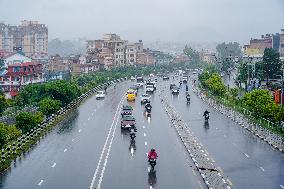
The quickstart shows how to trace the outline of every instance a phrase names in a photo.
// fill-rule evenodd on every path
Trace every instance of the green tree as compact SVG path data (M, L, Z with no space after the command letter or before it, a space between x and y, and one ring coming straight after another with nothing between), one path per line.
M264 51L263 59L264 65L263 64L264 70L264 74L266 78L266 82L268 86L269 78L274 79L276 79L278 74L280 75L281 73L281 67L280 56L278 52L271 48L266 48Z
M21 134L21 131L18 129L17 128L15 125L8 125L10 126L6 126L7 134L7 142L9 141L13 141L17 139Z
M21 131L25 133L29 131L33 128L37 126L41 121L42 123L43 117L42 113L38 112L37 112L33 115L32 113L28 112L22 112L16 116L16 127L21 130Z
M209 90L211 91L213 95L222 96L226 93L226 88L222 81L222 79L220 75L216 73L213 73L208 80L205 81L206 85L207 85Z
M1 147L6 143L7 137L7 131L6 126L2 123L0 123L0 147Z
M61 102L58 100L54 100L49 97L48 97L46 98L45 98L39 102L39 109L44 115L48 116L54 113L59 110L61 106Z
M200 62L200 56L198 52L199 51L194 50L193 48L189 47L186 45L183 51L184 51L184 55L185 53L190 59L193 64L199 64Z
M3 95L0 95L0 115L2 115L2 114L8 106L8 105L7 101Z

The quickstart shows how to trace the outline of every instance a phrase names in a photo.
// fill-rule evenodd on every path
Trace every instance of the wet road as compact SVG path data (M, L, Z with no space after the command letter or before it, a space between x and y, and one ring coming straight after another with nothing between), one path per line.
M205 188L198 174L192 169L193 164L189 159L174 130L169 123L158 96L158 91L152 96L152 102L153 110L151 119L147 119L143 113L143 108L140 103L139 98L133 105L138 130L135 144L131 144L128 133L122 132L120 128L120 106L127 103L124 95L131 82L125 82L109 89L105 100L98 101L94 97L90 98L71 114L69 119L57 127L43 139L28 153L16 162L6 174L1 176L0 189L53 188L67 189L92 188L101 188L105 189L114 188ZM267 144L258 139L223 115L206 106L191 90L192 102L189 106L185 102L185 86L178 97L172 97L169 90L169 82L159 82L158 89L165 87L170 101L181 114L199 140L233 183L235 188L256 188L261 189L284 188L284 155L274 150ZM149 173L146 154L151 147L157 148L159 156L155 172ZM204 127L202 113L207 107L211 113L209 127Z
M162 84L167 88L168 93L167 94L172 103L188 124L191 129L211 155L219 166L223 169L224 173L228 176L233 183L233 188L254 188L261 189L284 188L284 154L275 150L265 142L259 139L238 125L228 118L218 112L214 109L209 107L205 104L190 90L191 98L191 105L186 105L185 88L183 85L182 91L178 97L172 97L168 88L170 81L166 84ZM210 115L209 126L204 126L203 113L205 109L209 109ZM179 81L175 81L176 85Z
M120 111L121 105L126 104L125 95L126 90L130 86L130 82L125 82L122 84L118 84L115 90L113 88L108 89L108 94L105 100L97 100L93 97L89 99L84 103L71 115L69 119L57 127L43 139L39 143L36 147L16 162L6 174L1 176L1 181L0 188L6 189L61 188L59 189L98 188L185 188L201 188L203 184L198 174L191 169L192 163L187 159L188 157L176 135L173 128L170 126L157 94L153 95L153 119L145 119L143 112L143 108L138 99L133 105L138 129L135 146L135 150L131 150L129 134L120 131ZM146 154L152 146L158 149L159 157L156 168L157 172L150 172L149 174Z

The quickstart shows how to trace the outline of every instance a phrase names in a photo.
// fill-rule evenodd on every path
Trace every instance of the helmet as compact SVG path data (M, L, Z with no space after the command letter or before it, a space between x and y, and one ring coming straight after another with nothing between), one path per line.
M156 150L153 148L150 150L153 152Z

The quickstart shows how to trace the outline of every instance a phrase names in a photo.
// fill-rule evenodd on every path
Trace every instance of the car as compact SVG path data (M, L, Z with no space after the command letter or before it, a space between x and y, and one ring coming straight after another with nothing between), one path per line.
M135 99L137 95L136 96L136 91L132 89L129 89L127 92L127 100L130 101L135 101Z
M132 115L133 108L131 107L133 106L126 105L122 107L121 115L123 116L124 115Z
M144 78L140 76L136 78L137 83L143 83L144 82Z
M96 95L96 99L101 99L105 98L105 91L104 91L100 90L102 91L98 91Z
M172 90L175 86L176 88L176 84L170 84L170 90Z
M131 81L135 81L135 77L131 76Z
M169 80L169 76L165 75L163 76L163 80Z
M140 88L144 86L144 83L143 82L140 82L136 83L136 85L139 89Z
M188 79L188 77L187 76L183 76L182 81L184 82L182 83L187 83Z
M147 84L146 87L146 92L154 92L155 88L154 90L154 85L150 84Z
M172 88L172 94L179 94L179 87L176 86Z
M150 102L150 100L151 96L148 94L142 94L141 97L141 104L146 104L144 103Z
M136 121L134 116L132 115L123 115L121 121L121 128L124 129L129 129L135 127Z

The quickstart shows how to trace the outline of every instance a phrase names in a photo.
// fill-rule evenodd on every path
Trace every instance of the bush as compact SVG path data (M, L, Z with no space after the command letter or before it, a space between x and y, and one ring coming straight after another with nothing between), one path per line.
M44 99L39 102L39 109L44 115L48 116L54 113L60 109L61 105L61 101L57 100L54 100L49 97L48 97Z
M41 112L37 112L33 115L32 113L28 112L21 112L20 114L16 116L16 127L22 131L24 133L28 132L33 128L37 126L37 125L43 121L43 114Z

